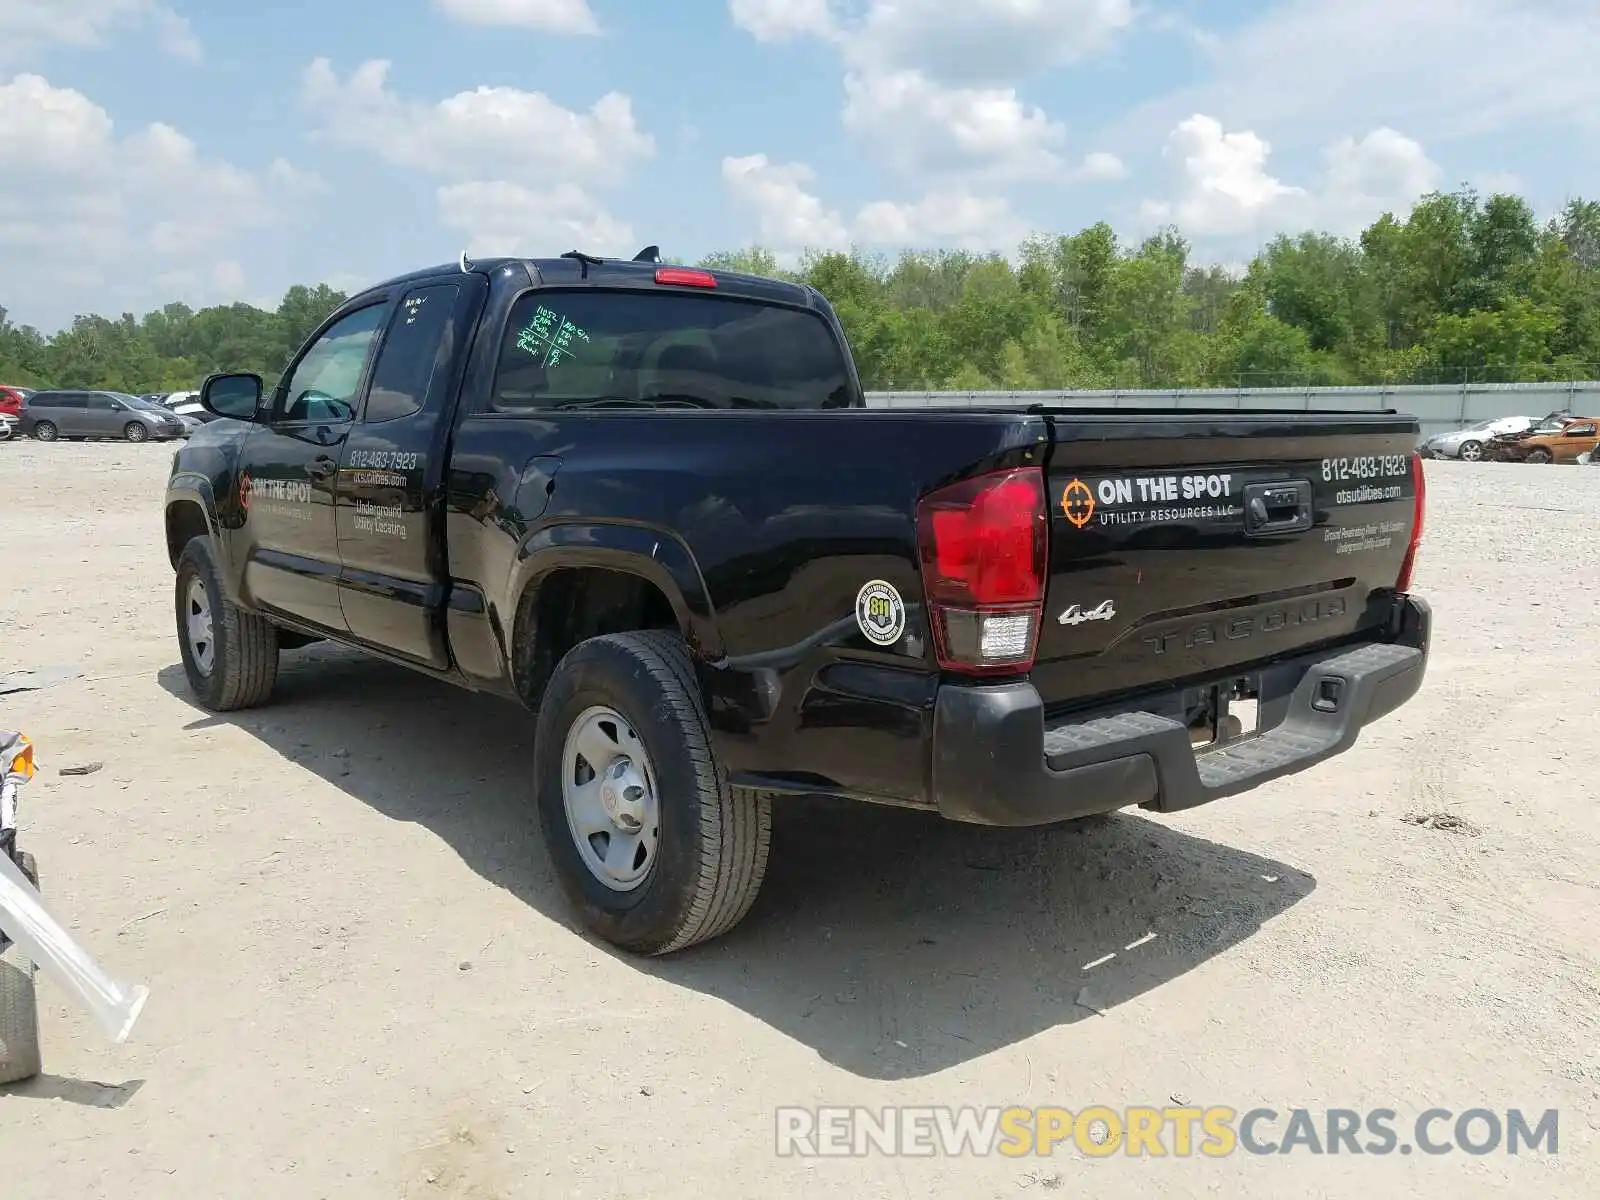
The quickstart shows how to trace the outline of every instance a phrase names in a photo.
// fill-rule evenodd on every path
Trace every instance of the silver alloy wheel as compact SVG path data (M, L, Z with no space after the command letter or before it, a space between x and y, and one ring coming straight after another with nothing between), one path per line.
M185 599L185 628L191 654L195 665L202 675L209 676L213 668L215 658L214 621L208 594L202 579L197 576L191 580Z
M37 423L34 430L36 440L47 442L53 442L58 437L58 428L51 422L46 421Z
M627 892L640 886L653 868L659 839L659 807L655 774L644 745L627 721L608 706L593 706L583 711L569 727L562 754L562 790L567 823L580 857L596 880L612 891Z
M149 429L140 422L129 422L125 429L126 438L130 442L142 442L148 439L150 435Z
M1465 461L1475 462L1480 460L1482 456L1482 448L1480 443L1475 441L1467 441L1459 449L1459 458Z

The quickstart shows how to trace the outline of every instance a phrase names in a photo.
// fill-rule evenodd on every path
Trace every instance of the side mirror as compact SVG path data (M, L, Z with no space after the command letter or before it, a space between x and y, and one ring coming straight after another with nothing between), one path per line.
M202 385L199 402L206 410L219 417L251 422L255 420L264 391L262 377L254 374L241 373L237 374L220 374L209 376Z

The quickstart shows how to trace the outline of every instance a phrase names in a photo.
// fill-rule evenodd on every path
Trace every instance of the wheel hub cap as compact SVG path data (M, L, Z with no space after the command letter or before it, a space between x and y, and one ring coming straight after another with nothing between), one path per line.
M651 762L641 740L628 722L612 708L598 705L584 711L571 725L563 751L563 800L569 828L581 861L598 882L614 891L631 891L644 882L654 864L659 838L659 812L655 779Z
M215 656L213 616L203 582L197 578L192 580L187 590L185 600L185 631L195 666L204 674L210 674Z

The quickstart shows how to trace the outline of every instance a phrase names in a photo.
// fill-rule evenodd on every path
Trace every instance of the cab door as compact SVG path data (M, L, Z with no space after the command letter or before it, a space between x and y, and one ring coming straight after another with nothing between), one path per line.
M340 593L344 621L353 637L442 672L451 664L441 612L448 574L440 517L451 404L464 351L487 282L471 274L416 284L397 299L390 325L376 356L363 405L345 443L335 485Z
M339 315L322 329L286 371L262 418L252 426L244 448L238 488L244 523L236 535L243 543L243 591L259 607L338 635L347 631L338 595L339 560L334 515L334 477L351 428L373 348L390 308L385 298Z
M1570 425L1563 429L1561 436L1554 448L1554 460L1559 463L1574 463L1582 454L1593 450L1600 441L1600 422L1586 421L1576 424Z

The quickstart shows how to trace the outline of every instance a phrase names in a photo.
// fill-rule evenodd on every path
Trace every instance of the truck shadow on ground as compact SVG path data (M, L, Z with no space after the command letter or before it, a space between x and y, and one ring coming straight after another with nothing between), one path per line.
M893 1079L929 1075L1067 1023L1092 1019L1163 985L1241 942L1315 889L1313 877L1293 867L1185 834L1132 813L1047 831L959 826L925 814L817 799L779 802L764 891L741 926L715 942L664 959L625 958L643 973L719 998L810 1047L826 1060L863 1077ZM278 694L270 707L223 717L198 711L190 730L230 723L389 818L423 824L479 874L570 931L573 922L543 856L528 794L533 721L510 702L472 694L340 649L317 647L285 656ZM182 668L174 665L159 672L161 686L188 702Z

